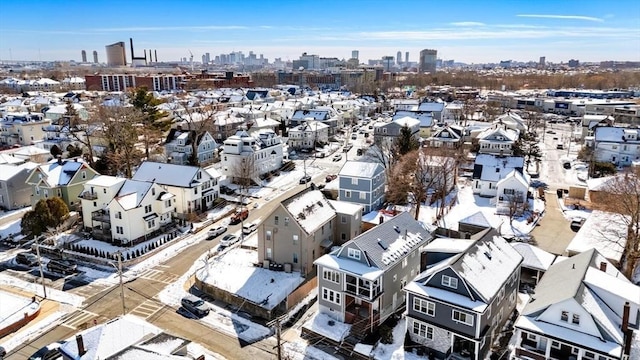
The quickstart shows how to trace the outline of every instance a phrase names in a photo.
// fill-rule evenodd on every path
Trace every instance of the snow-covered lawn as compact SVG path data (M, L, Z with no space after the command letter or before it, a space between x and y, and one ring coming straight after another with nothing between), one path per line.
M303 324L303 327L308 329L325 337L333 340L340 343L349 333L352 325L334 320L327 315L319 312L316 313L316 314Z
M40 303L32 301L32 299L8 292L2 291L0 289L0 303L2 304L0 307L0 329L3 329L23 319L26 315L30 316L37 312L40 308Z
M266 309L273 309L303 282L303 278L296 272L290 273L273 271L253 265L258 262L258 255L256 251L236 248L208 260L210 264L196 271L196 277L200 280L211 285L229 292L261 306Z
M211 303L208 304L211 310L207 316L199 320L211 327L248 342L253 342L263 338L271 334L271 330L261 325L252 322L240 316L233 312L226 310ZM176 281L164 288L158 295L159 301L174 307L180 307L181 299L188 294L184 285L192 275L199 269L203 268L207 254L203 254L198 260L194 262L190 269Z
M293 342L288 342L284 343L284 353L287 359L296 360L338 360L339 358L331 355L321 350L309 345L303 341L297 341Z
M4 342L0 344L6 351L10 351L22 344L31 341L37 336L46 331L57 324L59 319L63 317L66 313L62 311L56 311L45 318L32 324L31 323L9 337L4 338Z
M0 239L5 239L10 236L15 236L13 237L20 235L21 231L21 219L22 218L7 222L1 225L0 226Z
M384 344L380 342L378 344L375 348L373 354L373 358L377 360L386 360L390 359L397 360L423 360L424 358L410 352L405 352L404 348L404 344L406 328L406 319L402 318L393 329L393 344Z

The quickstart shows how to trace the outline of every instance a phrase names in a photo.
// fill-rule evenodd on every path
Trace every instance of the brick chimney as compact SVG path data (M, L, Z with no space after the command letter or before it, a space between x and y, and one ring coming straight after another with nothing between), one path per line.
M603 261L603 262L600 263L600 269L601 271L606 272L607 268L607 263Z
M76 341L78 350L78 354L80 357L84 355L86 352L84 345L83 338L81 334L77 335L76 336Z
M62 165L62 157L61 155L57 155L57 163L60 165Z
M385 216L381 215L379 217L379 224L382 224L384 221L384 217Z
M623 310L622 323L621 328L623 335L623 359L624 355L629 356L631 348L631 342L633 334L632 329L629 329L629 320L630 308L630 304L627 300L624 305Z

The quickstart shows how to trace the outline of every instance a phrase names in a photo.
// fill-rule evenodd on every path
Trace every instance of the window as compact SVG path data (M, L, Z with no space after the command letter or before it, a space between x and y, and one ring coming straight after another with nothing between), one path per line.
M356 260L360 260L361 254L360 250L349 248L348 251L348 257Z
M580 315L577 314L573 314L572 319L572 323L575 324L579 324L580 322Z
M583 359L591 359L589 360L595 359L595 354L593 352L585 351L583 355Z
M298 235L294 235L292 236L293 240L293 243L294 245L298 243L299 237Z
M359 195L359 199L362 200L366 200L366 193L364 192L360 192Z
M414 311L420 312L426 314L430 316L435 316L435 303L431 302L425 300L420 298L414 297L413 306Z
M504 189L504 191L503 191L505 195L513 195L515 194L515 190L513 189Z
M267 241L271 241L272 239L272 232L270 231L266 231L266 239Z
M562 311L561 314L561 321L568 322L569 313L566 311Z
M343 215L341 215L341 223L343 223L343 224L347 223L347 216Z
M278 216L274 216L274 224L277 225L279 224L279 218Z
M81 173L82 179L86 179L86 171L83 170Z
M116 226L116 233L119 234L123 234L123 227L119 226Z
M330 270L323 270L323 279L336 283L340 284L340 275L338 272Z
M449 288L457 289L458 279L446 275L442 275L441 284L444 286L451 287Z
M152 210L152 206L150 205L146 205L145 208L145 213L150 213Z
M198 194L198 189L196 186L194 189L194 194Z
M551 347L556 349L560 349L561 347L560 343L556 341L551 341Z
M337 292L326 288L323 288L322 295L323 300L324 300L340 305L340 293Z
M290 218L286 217L284 219L284 226L288 226L289 224L289 219Z
M352 185L358 185L358 179L356 178L352 178L351 181Z
M272 259L272 248L267 248L266 251L266 258L270 260Z
M155 220L151 220L147 222L147 227L150 229L154 227L155 225Z
M48 196L48 189L45 189L44 192L44 197L47 198Z
M351 191L345 191L345 198L350 198L351 196Z
M431 340L433 339L433 328L428 326L424 323L420 322L414 320L413 323L412 331L414 335Z
M119 210L118 212L116 212L115 218L118 219L122 219L122 214Z
M155 188L152 188L152 196L155 196L156 192L155 193Z
M406 267L408 263L408 259L405 257L402 261L402 268L405 268Z
M452 310L452 320L461 323L471 326L473 326L473 317L467 313L461 312L457 310Z
M293 263L296 264L298 263L298 257L297 253L293 253Z
M344 241L346 240L346 235L345 233L341 233L341 240Z

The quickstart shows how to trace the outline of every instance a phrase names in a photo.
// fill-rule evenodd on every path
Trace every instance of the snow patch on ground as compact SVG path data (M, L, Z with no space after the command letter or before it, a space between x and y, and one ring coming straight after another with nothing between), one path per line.
M382 344L381 342L374 348L373 358L379 360L424 360L424 358L410 352L405 352L404 345L406 326L406 319L402 318L393 329L393 344Z
M21 231L21 222L22 218L15 220L0 225L0 239L5 239L9 237L10 236L15 236L20 235Z
M26 315L30 316L37 312L40 308L40 303L29 298L8 292L2 291L0 289L0 302L3 306L0 306L0 329L5 328L23 319Z
M42 333L48 331L49 328L57 324L59 319L61 319L66 313L62 311L58 311L37 322L32 325L30 324L8 338L5 342L0 344L8 353L20 345L29 342Z
M296 360L338 360L342 358L335 357L302 341L297 341L295 342L286 342L283 347L284 349L284 353L287 359Z
M42 286L40 284L32 283L3 274L0 274L0 285L12 286L21 290L33 293L40 297L44 297ZM84 297L47 287L47 299L77 307L81 306L85 299Z
M334 320L324 313L318 312L306 322L303 327L337 342L341 342L349 333L351 325Z

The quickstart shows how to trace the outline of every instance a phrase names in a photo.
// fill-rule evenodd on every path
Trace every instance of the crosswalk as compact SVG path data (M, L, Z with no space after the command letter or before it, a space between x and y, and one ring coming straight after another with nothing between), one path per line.
M149 299L139 305L130 312L131 314L135 315L144 319L148 319L164 307L165 305L159 302L152 299Z
M68 292L87 298L88 298L97 294L107 289L107 286L95 285L91 284L68 290Z
M170 284L176 281L180 277L174 274L165 272L165 271L154 269L146 269L136 277L163 283L166 284Z
M98 317L98 314L93 313L85 310L78 310L65 320L61 325L75 330L81 329L85 329L91 326L92 324L91 320Z

